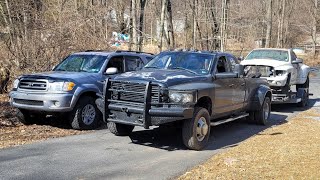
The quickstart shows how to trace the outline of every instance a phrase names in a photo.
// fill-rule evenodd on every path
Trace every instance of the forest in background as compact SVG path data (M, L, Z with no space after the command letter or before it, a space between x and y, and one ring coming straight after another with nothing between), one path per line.
M242 55L249 50L256 47L283 47L290 48L304 46L311 47L310 53L316 56L318 43L319 15L318 0L181 0L0 0L0 59L1 79L10 77L12 79L23 73L44 71L49 70L65 56L75 51L92 50L113 50L119 48L140 51L146 51L156 53L166 49L185 48L204 50L216 50L236 52ZM113 47L113 32L129 35L129 41L124 43L119 47Z

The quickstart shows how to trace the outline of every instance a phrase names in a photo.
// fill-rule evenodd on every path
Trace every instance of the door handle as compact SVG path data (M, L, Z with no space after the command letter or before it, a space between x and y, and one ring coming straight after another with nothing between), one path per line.
M229 87L233 87L234 85L235 84L230 84Z

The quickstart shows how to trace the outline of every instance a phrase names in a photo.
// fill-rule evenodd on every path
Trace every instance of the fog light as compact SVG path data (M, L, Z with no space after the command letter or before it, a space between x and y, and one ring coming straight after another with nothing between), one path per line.
M60 102L59 101L55 101L53 102L54 106L60 106Z

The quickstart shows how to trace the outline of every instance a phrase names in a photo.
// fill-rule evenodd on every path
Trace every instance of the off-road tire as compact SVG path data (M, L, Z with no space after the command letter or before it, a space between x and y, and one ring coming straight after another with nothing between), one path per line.
M270 116L271 106L271 102L270 97L265 97L264 101L260 108L256 111L253 111L249 112L249 116L247 117L247 121L250 123L252 123L260 125L266 125L268 124L268 120ZM267 111L268 114L266 118L266 111ZM267 106L268 106L267 109L264 108Z
M134 126L122 124L111 122L107 122L107 126L110 132L117 136L127 136L131 134L134 128Z
M72 128L78 130L90 130L95 129L100 125L102 117L102 114L97 107L95 103L95 99L93 97L85 96L84 97L80 97L74 109L69 113L69 117L70 123ZM83 116L82 114L85 106L88 106L86 105L91 105L91 107L94 107L95 115L94 120L89 124L84 123L83 120Z
M188 148L194 150L201 150L205 148L207 146L210 134L210 116L208 110L204 108L198 107L196 107L192 118L184 121L182 128L182 137L184 145ZM197 136L197 128L199 120L203 117L204 118L208 129L206 135L204 135L204 138L200 141Z
M18 109L17 112L17 117L19 121L25 125L29 125L34 124L38 122L42 121L46 118L46 114L36 113L31 113L30 111L22 109Z

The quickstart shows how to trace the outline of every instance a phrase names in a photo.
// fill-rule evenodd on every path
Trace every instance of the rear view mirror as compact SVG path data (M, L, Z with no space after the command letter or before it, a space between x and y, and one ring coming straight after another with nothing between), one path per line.
M303 63L303 60L299 58L297 58L297 59L292 61L292 64L298 64Z
M236 64L234 68L234 72L239 75L237 76L239 77L243 77L244 73L244 66L239 64Z
M117 74L118 73L118 69L114 67L111 67L107 69L105 73L106 75L110 75Z

